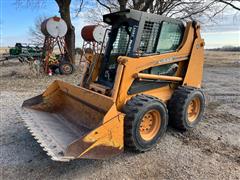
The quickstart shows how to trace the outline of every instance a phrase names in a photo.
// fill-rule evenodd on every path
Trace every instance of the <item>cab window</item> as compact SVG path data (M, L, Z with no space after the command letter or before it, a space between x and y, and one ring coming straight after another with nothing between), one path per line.
M158 41L156 51L158 53L163 53L167 52L174 51L178 48L182 40L183 32L183 28L181 25L173 23L165 22L163 22L162 25L159 38Z
M143 52L143 54L164 53L174 51L178 48L182 40L182 39L184 32L184 26L181 24L174 23L170 22L166 22L164 21L161 23L152 22L146 21L143 30L139 47L139 50Z

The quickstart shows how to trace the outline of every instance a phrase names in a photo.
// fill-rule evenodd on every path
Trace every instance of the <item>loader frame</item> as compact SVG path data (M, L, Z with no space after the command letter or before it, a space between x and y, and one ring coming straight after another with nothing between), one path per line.
M42 94L26 101L23 104L24 113L23 118L33 135L54 160L63 161L67 161L78 158L105 159L118 154L124 150L124 118L126 115L123 110L124 105L133 97L139 94L145 95L149 98L157 98L166 104L170 99L175 89L179 86L184 86L196 88L200 88L202 79L204 56L204 41L200 35L200 25L194 21L184 24L183 22L161 16L133 10L127 10L120 12L104 15L104 21L112 26L112 33L105 52L102 65L100 69L98 80L92 82L86 87L74 86L64 82L57 80ZM140 52L139 47L144 24L149 21L160 23L165 22L170 22L178 24L185 27L182 39L178 47L173 52L159 53L148 53ZM113 82L107 83L102 79L106 73L104 72L108 63L109 54L114 42L114 38L111 42L111 36L115 36L114 29L124 22L136 24L139 21L137 31L131 38L132 43L129 52L116 56L116 66L113 73L115 73ZM165 75L146 73L146 69L176 63L178 68L173 75L163 74ZM153 86L149 89L138 89L139 92L129 91L135 81L144 82L159 83L159 86ZM54 148L51 143L45 140L51 138L57 141ZM62 134L57 130L61 126L62 130ZM41 120L43 114L45 119ZM29 119L29 116L34 117ZM82 128L85 131L81 132Z

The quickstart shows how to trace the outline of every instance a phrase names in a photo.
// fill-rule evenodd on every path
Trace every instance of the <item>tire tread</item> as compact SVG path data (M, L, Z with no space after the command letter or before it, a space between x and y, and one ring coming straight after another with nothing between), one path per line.
M144 150L142 150L135 145L134 137L133 136L132 129L134 125L134 120L135 120L137 115L147 104L152 103L161 103L164 107L166 110L166 115L168 120L168 114L166 104L156 97L148 95L142 94L140 94L133 97L128 101L127 102L123 108L123 112L127 115L125 115L124 124L124 144L127 149L131 151L140 152L144 152Z
M168 103L168 108L170 123L174 128L181 130L185 130L189 129L185 124L185 112L186 112L184 108L188 102L190 95L196 91L199 91L203 96L204 98L204 94L201 89L200 89L189 87L180 86L179 88L175 90L169 102Z

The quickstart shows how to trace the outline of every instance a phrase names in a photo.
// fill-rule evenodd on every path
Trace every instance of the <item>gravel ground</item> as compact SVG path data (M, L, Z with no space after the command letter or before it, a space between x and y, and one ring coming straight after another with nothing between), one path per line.
M179 132L169 127L166 135L157 146L152 151L138 154L126 152L118 156L108 160L75 160L68 163L54 162L49 158L27 130L15 110L16 107L20 107L22 101L40 93L55 79L61 79L76 84L78 79L78 74L74 74L70 76L36 77L27 71L28 67L17 62L10 62L0 65L1 78L0 87L1 92L0 107L1 112L0 125L0 179L72 179L112 179L116 178L125 179L210 179L240 179L240 79L240 73L239 71L240 63L239 53L206 52L207 57L204 72L203 88L207 96L208 105L203 120L196 129L186 132Z

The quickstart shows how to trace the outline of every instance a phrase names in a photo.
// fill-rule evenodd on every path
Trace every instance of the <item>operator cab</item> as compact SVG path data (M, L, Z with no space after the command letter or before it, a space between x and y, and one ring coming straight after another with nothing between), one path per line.
M97 83L106 86L111 89L113 87L118 64L116 59L120 56L136 57L140 55L144 56L160 54L176 51L181 43L183 37L184 31L184 26L183 22L170 18L154 14L133 10L126 10L118 12L104 15L103 17L103 21L108 24L112 26L107 45L101 66L99 78ZM159 70L153 67L153 73Z

